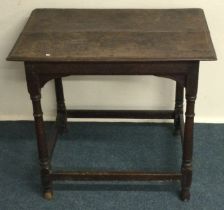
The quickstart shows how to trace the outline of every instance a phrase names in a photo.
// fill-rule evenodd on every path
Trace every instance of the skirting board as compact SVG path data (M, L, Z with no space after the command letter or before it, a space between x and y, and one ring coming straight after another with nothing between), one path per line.
M174 120L170 120L158 119L159 120L151 119L98 119L88 118L82 119L78 118L76 119L70 119L67 121L76 122L125 122L142 123L146 122L165 123L170 123ZM0 121L32 121L34 117L30 116L31 117L20 115L0 115ZM220 124L224 123L224 119L222 118L213 118L199 117L195 117L195 122L198 123L220 123ZM55 118L51 116L48 116L44 117L44 120L49 121L54 121L55 119Z

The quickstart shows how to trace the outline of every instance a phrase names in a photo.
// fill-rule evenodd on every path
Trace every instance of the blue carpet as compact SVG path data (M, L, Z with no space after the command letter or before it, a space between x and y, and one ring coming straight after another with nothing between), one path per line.
M41 196L41 192L36 143L33 124L29 122L0 122L0 210L6 210L39 209L70 210L147 210L145 209L172 210L192 209L199 210L224 210L224 183L223 179L224 169L224 124L196 124L195 131L193 175L193 182L191 190L191 201L182 203L177 195L180 188L179 182L168 183L156 182L76 182L54 183L54 197L52 201L46 201ZM69 123L69 132L59 138L55 150L52 164L54 168L63 168L78 170L143 170L147 171L154 170L175 171L180 169L181 147L180 138L172 135L173 124L155 124L115 123ZM46 127L50 129L51 125L49 122Z

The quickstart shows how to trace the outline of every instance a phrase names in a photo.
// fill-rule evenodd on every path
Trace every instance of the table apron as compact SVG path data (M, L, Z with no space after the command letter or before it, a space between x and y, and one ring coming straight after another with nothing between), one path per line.
M90 75L152 75L171 79L176 81L183 86L186 86L186 78L191 72L195 70L199 63L199 61L168 61L166 62L46 62L25 62L25 68L27 74L33 73L39 76L40 87L43 87L49 80L66 76L77 75L83 75L81 76Z
M25 62L26 67L28 70L32 70L38 73L43 74L58 74L81 75L141 75L168 74L185 74L192 70L199 61L169 61L165 62Z

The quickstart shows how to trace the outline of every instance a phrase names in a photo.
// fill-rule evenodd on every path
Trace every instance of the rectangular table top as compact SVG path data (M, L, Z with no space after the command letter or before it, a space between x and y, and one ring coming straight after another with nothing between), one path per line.
M26 25L7 59L15 61L57 61L64 62L87 61L167 61L190 60L215 60L216 56L210 36L203 10L199 9L35 9L32 13Z

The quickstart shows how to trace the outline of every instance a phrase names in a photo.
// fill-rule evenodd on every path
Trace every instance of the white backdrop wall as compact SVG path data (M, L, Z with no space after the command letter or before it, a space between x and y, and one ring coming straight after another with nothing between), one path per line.
M196 122L224 123L224 40L224 0L185 0L146 0L67 0L63 1L59 0L0 0L0 86L0 120L32 120L32 107L26 87L23 64L18 62L7 62L5 59L10 51L29 16L31 11L36 8L203 8L205 12L218 58L217 62L201 62L198 97L196 103ZM174 107L174 82L168 79L156 78L157 77L131 76L91 76L85 77L72 77L64 78L64 87L67 107L78 108L117 109L169 109ZM53 119L55 111L55 96L52 81L42 89L42 94L43 110L45 115L45 119Z

